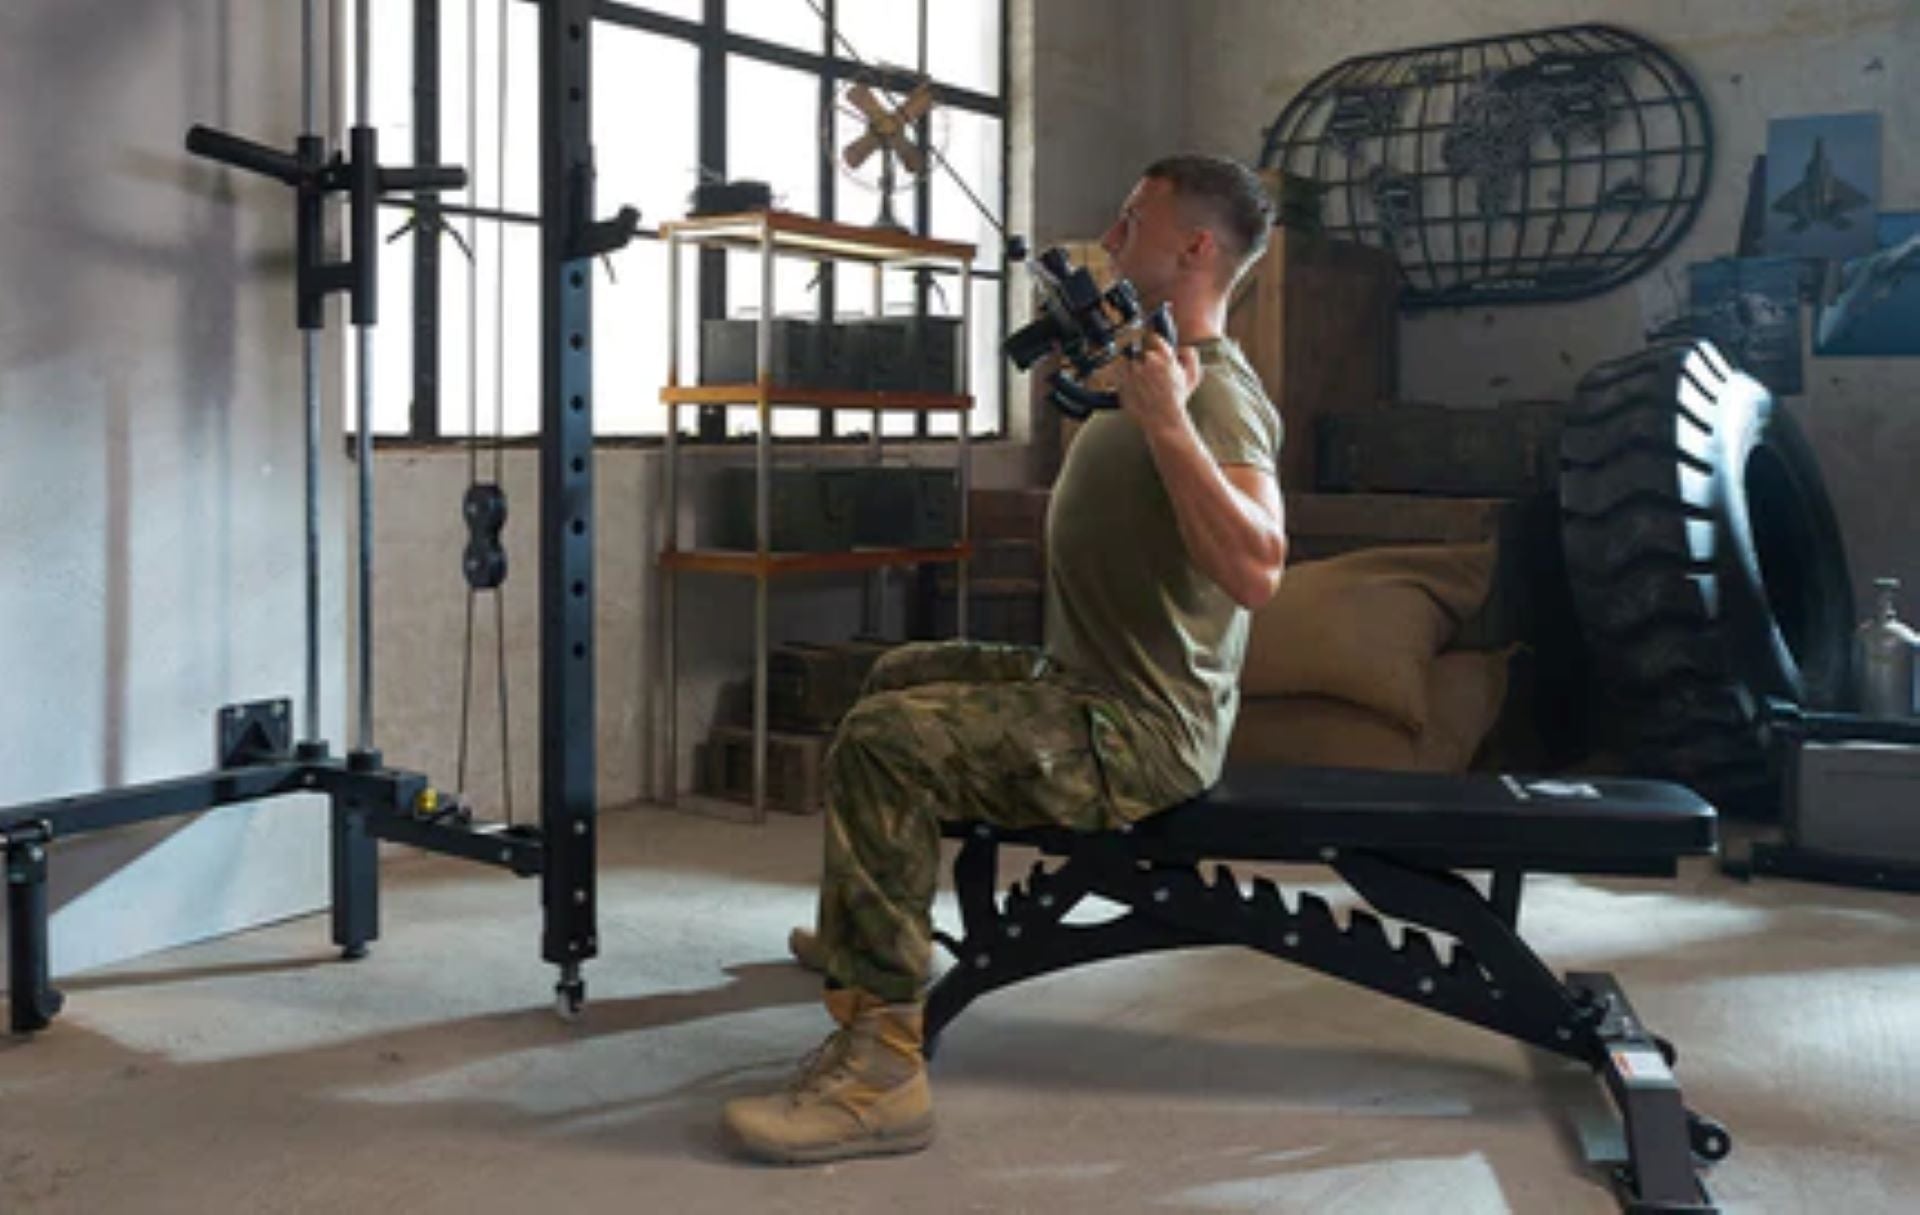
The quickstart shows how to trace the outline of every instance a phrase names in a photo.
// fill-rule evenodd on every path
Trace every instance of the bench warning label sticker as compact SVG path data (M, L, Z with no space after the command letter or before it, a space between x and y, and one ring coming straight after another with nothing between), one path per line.
M1591 783L1554 780L1542 780L1529 783L1526 787L1530 792L1551 798L1570 798L1596 800L1602 797L1599 789Z
M1536 796L1555 799L1599 800L1603 795L1593 783L1547 779L1537 780L1524 783L1511 775L1503 774L1501 780L1515 799L1521 801L1530 801Z
M1674 1077L1663 1056L1658 1050L1643 1048L1623 1048L1610 1051L1615 1067L1624 1078L1630 1081L1646 1083L1673 1083Z

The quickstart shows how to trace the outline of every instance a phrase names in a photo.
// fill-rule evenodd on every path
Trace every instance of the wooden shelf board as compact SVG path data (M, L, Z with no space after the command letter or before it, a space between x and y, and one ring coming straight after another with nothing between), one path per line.
M766 405L894 412L969 412L973 405L973 397L966 395L783 387L770 385L764 389ZM752 384L733 385L700 385L662 388L660 396L662 403L672 405L758 405L762 398L762 389Z
M972 262L978 248L973 244L924 238L908 233L844 224L775 209L726 215L691 217L661 224L661 236L677 236L690 243L713 244L750 249L758 247L764 232L771 232L775 250L880 263L940 263L963 265Z
M864 572L884 568L965 561L972 556L972 545L964 543L952 547L927 549L886 548L828 552L778 552L762 555L749 551L723 550L671 550L660 553L660 564L669 571L773 577L792 574Z

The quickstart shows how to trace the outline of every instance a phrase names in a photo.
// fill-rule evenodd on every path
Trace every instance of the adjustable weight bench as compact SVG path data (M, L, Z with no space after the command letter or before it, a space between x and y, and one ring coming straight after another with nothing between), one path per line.
M1711 854L1716 848L1716 815L1709 805L1679 786L1636 780L1553 780L1279 768L1234 770L1210 793L1120 831L1089 834L1054 828L1014 830L961 822L943 824L944 834L964 841L953 866L963 935L936 934L957 960L929 992L925 1025L929 1054L946 1026L976 997L1018 981L1089 962L1157 950L1230 944L1253 948L1586 1063L1603 1077L1624 1122L1628 1160L1614 1169L1615 1190L1627 1212L1667 1213L1716 1211L1694 1166L1723 1159L1732 1146L1724 1127L1687 1109L1673 1074L1674 1049L1642 1024L1611 974L1577 972L1558 979L1517 933L1521 886L1526 872L1672 877L1682 856ZM1206 880L1200 864L1230 861L1327 863L1372 909L1408 924L1396 948L1375 913L1356 907L1342 926L1324 900L1303 893L1289 906L1274 883L1257 877L1248 894L1224 863ZM997 901L997 853L1003 843L1065 859L1049 871L1043 861ZM1066 924L1064 917L1089 894L1120 904L1126 913L1098 924ZM1491 873L1485 896L1460 871ZM1453 939L1444 959L1426 929Z

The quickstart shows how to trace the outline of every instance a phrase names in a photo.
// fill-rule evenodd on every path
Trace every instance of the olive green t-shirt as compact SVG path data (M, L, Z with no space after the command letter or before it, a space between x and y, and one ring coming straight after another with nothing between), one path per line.
M1132 418L1118 410L1096 413L1075 437L1053 490L1047 523L1049 570L1046 622L1047 651L1067 672L1105 684L1142 709L1189 785L1179 795L1190 795L1217 782L1239 703L1238 686L1250 622L1249 613L1192 564L1146 440ZM1200 440L1220 465L1252 465L1275 474L1283 435L1280 418L1236 343L1225 337L1194 344L1203 375L1186 406Z

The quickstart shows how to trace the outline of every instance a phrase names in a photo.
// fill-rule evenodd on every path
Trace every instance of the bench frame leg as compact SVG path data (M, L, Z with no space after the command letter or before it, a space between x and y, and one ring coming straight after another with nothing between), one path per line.
M0 858L4 859L8 929L8 996L10 1032L23 1036L46 1028L61 1009L65 998L51 983L48 942L49 934L46 850L51 840L51 829L43 820L0 830Z
M926 1014L927 1051L932 1056L941 1033L970 1002L997 988L1094 961L1189 946L1241 945L1585 1063L1603 1078L1622 1117L1629 1156L1614 1178L1623 1208L1638 1215L1677 1215L1715 1211L1694 1162L1719 1159L1731 1146L1723 1128L1686 1110L1671 1071L1672 1048L1646 1031L1610 974L1555 976L1516 932L1520 875L1503 876L1487 897L1461 876L1374 852L1329 853L1323 857L1373 910L1353 908L1342 926L1325 900L1306 892L1289 904L1273 881L1256 877L1248 893L1225 864L1206 881L1197 862L1143 861L1128 849L1125 835L1089 835L1054 870L1041 863L997 900L998 839L983 825L965 840L953 867L963 935L938 937L957 960L929 991ZM1063 919L1089 894L1125 907L1125 913L1096 925L1066 924ZM1407 922L1397 946L1389 939L1379 913ZM1429 929L1454 939L1443 962Z

